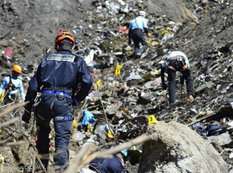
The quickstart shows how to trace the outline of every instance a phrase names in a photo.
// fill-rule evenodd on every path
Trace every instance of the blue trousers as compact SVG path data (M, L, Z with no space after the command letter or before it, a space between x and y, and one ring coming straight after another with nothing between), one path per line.
M169 102L171 103L175 103L176 97L175 98L176 88L176 71L174 71L170 69L168 69L168 75L169 87L168 85L169 93ZM185 80L186 82L186 86L188 96L189 95L193 95L194 97L193 82L193 81L191 77L191 73L189 69L185 69L184 71L181 71L182 75L182 80Z
M37 133L38 140L36 142L36 146L39 152L42 156L41 161L47 169L48 164L49 146L49 142L50 124L51 119L53 119L55 132L55 146L54 165L57 167L63 167L67 165L69 160L69 142L71 134L72 128L72 120L60 120L65 116L72 116L73 112L72 103L70 99L63 97L59 97L55 95L42 95L41 100L39 104L36 109L36 123L38 128Z
M115 156L111 157L113 158L101 159L97 159L93 160L90 164L90 169L94 170L101 173L123 173L124 169L124 168L121 162L119 157Z
M140 56L146 51L147 45L146 39L144 34L142 30L138 29L135 29L131 31L132 33L132 37L134 44L134 56ZM140 47L140 42L142 45L142 47Z

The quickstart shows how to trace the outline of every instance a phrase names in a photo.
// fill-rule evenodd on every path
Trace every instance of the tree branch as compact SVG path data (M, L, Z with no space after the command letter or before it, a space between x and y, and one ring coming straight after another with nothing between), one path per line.
M142 135L130 141L119 145L111 149L107 150L100 151L92 153L95 151L97 147L93 144L88 144L84 146L81 150L75 157L72 162L69 166L64 173L75 173L84 166L96 158L104 158L111 157L112 155L117 153L124 149L127 149L135 145L142 143L151 139L150 136L148 136L145 134Z
M25 102L21 102L14 105L8 108L4 111L0 113L0 117L16 109L20 107L22 107L29 103L29 101Z

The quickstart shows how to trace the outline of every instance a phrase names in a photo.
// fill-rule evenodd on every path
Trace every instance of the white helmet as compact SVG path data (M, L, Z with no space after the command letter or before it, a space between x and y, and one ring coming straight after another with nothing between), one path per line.
M146 12L144 11L139 11L139 16L141 16L145 17L146 16Z

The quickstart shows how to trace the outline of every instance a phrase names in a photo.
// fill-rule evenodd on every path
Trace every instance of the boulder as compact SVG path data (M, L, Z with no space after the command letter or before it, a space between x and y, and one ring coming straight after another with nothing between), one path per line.
M205 140L189 127L175 122L171 122L167 123L163 122L158 123L149 127L149 131L152 135L152 139L144 144L138 172L153 172L160 173L164 172L169 173L178 173L182 172L197 173L227 173L227 165L218 152L214 148L207 140Z

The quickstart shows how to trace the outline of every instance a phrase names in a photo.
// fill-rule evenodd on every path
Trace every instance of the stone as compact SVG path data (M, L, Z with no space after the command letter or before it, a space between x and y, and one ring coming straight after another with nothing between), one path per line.
M218 152L214 148L214 147L201 137L194 131L187 126L174 122L164 123L166 122L160 122L154 125L148 127L148 131L151 135L152 139L144 144L141 158L139 166L138 172L145 172L143 173L152 172L160 173L164 172L168 173L181 172L189 172L193 173L200 172L204 173L206 172L223 173L227 173L227 165Z

